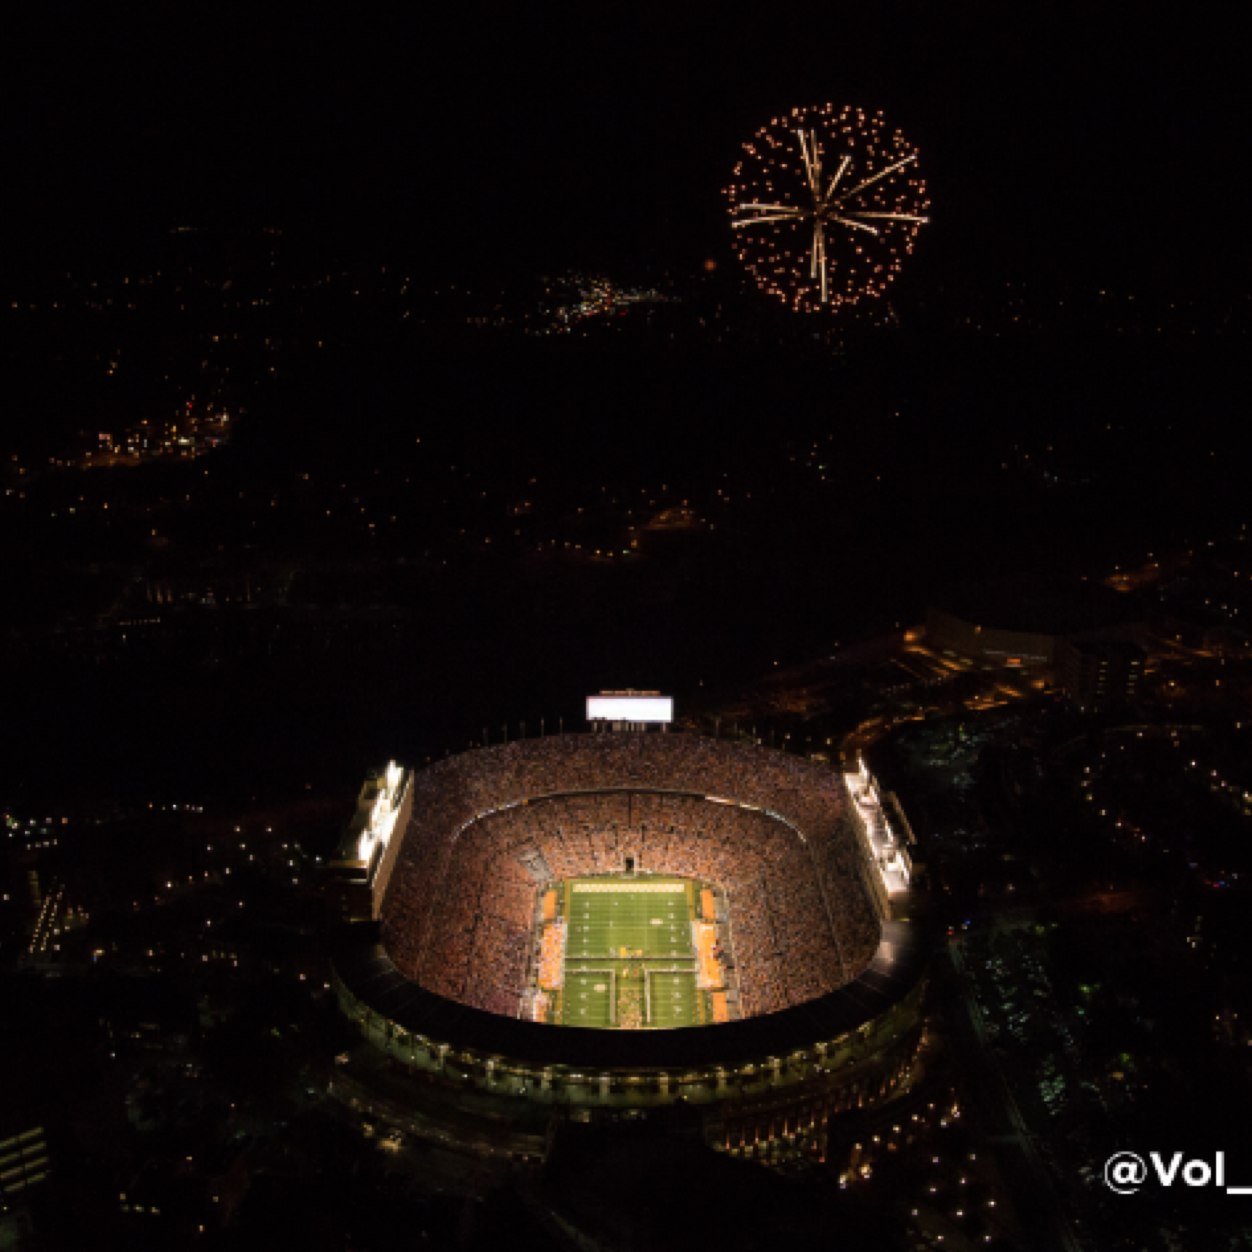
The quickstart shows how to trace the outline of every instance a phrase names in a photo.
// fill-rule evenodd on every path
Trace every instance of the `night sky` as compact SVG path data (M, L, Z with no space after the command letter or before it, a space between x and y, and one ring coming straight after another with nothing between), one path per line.
M8 18L3 58L6 267L28 273L94 263L177 223L239 227L269 224L360 256L385 256L469 277L572 264L686 268L730 256L720 193L742 137L790 105L828 100L882 109L921 149L935 209L918 261L941 278L1049 276L1191 291L1242 273L1248 253L1239 225L1246 73L1232 5L1194 10L1092 4L652 5L343 6L276 13L271 5L36 5Z
M661 1247L634 1218L686 1214L666 1248L986 1246L1046 1251L1069 1223L1087 1248L1247 1247L1248 1213L1202 1186L1113 1198L1097 1182L1110 1152L1231 1153L1232 1181L1252 1182L1248 1050L1252 1043L1252 528L1245 465L1249 325L1247 5L961 0L727 4L679 0L307 4L18 0L0 33L0 693L0 1130L21 1157L38 1247L475 1249L553 1244L551 1222L605 1245ZM583 729L586 692L630 687L674 694L678 727L872 769L924 892L879 905L946 959L921 1001L905 961L817 1008L803 1000L874 950L875 924L858 897L884 856L833 819L810 849L818 887L722 856L740 830L711 820L712 862L692 851L689 872L731 874L729 1004L793 1004L778 1030L848 1031L811 1053L769 1034L778 1065L711 1077L692 1031L676 1110L542 1132L571 1116L566 1077L514 1067L507 1033L480 1080L460 1048L468 1009L431 1010L452 1057L406 1119L400 1066L369 1055L328 988L347 878L326 879L365 773L391 758L416 769L473 745ZM888 294L800 314L752 284L735 257L724 192L745 140L794 106L877 109L917 149L931 214ZM423 781L406 850L370 862L369 881L399 901L383 935L420 916L424 993L374 980L406 1014L435 989L498 1012L532 1014L541 991L521 966L553 933L532 928L539 890L593 843L594 809L555 807L552 853L502 825L447 862L445 899L412 893L440 824L493 793L480 756L446 805ZM636 806L642 872L671 871L703 821ZM619 1026L662 986L625 964L601 1008ZM755 1187L701 1156L704 1141L787 1166ZM814 775L773 757L759 799L788 813ZM585 797L606 784L577 747L543 785ZM812 220L854 226L890 213L846 207L871 178L814 206ZM846 1009L902 994L880 1035L852 1030ZM0 1181L0 1249L27 1232L7 1174ZM735 804L734 762L707 784ZM518 1163L557 1143L545 1174ZM635 1100L633 1076L598 1097ZM647 1144L672 1127L674 1157Z

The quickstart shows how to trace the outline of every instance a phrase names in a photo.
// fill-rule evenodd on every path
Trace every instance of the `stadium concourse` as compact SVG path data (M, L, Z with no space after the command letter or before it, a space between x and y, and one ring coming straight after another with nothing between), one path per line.
M339 1001L369 1039L429 1082L466 1085L499 1098L502 1108L539 1104L555 1112L706 1106L708 1136L733 1151L766 1142L815 1141L829 1114L886 1098L908 1078L919 1046L923 953L907 890L888 893L861 806L850 804L844 777L827 765L759 747L684 734L632 732L544 737L463 753L414 774L392 771L361 799L364 829L351 834L370 855L357 867L358 919L334 964ZM548 1024L543 981L559 987L561 957L551 938L578 891L619 892L667 882L686 894L691 945L667 937L658 987L675 1006L686 993L676 974L686 959L704 989L726 976L717 1001L694 1001L697 1015L609 1004L585 1019L630 1029ZM638 974L645 943L620 946L621 974ZM678 936L677 922L657 906L647 918L668 936ZM579 994L616 985L607 974L577 983Z

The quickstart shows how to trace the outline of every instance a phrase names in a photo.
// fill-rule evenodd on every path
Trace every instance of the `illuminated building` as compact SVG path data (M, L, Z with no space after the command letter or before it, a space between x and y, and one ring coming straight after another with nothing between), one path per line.
M927 610L927 640L934 649L993 666L1029 667L1050 665L1054 659L1056 636L1050 633L1007 628L1000 626L982 624L943 610L932 608Z
M1073 702L1084 711L1116 710L1132 704L1140 694L1146 659L1143 649L1130 642L1118 639L1095 639L1091 640L1062 640L1056 648L1056 670L1058 685Z
M1019 575L999 583L979 585L954 592L946 606L929 606L926 615L927 640L934 649L990 667L1051 667L1057 663L1059 642L1064 639L1093 639L1105 637L1132 637L1139 628L1136 603L1101 586L1078 585Z

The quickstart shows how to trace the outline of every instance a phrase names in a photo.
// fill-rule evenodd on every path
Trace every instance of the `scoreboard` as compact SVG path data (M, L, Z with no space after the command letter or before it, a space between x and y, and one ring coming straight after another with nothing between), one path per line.
M586 697L587 721L638 724L668 724L673 722L673 698L654 692L627 691L619 692L609 691Z

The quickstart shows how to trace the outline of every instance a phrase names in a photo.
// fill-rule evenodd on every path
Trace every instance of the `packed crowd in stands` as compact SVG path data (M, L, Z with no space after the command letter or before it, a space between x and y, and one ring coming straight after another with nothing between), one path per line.
M538 898L552 882L572 877L626 871L685 876L719 884L728 899L730 952L738 977L741 1016L767 1013L814 998L850 981L868 964L879 942L879 921L863 879L868 864L850 819L840 777L819 765L765 749L681 734L559 735L454 756L416 775L413 814L383 906L383 940L399 971L437 993L493 1012L517 1016L526 997Z

